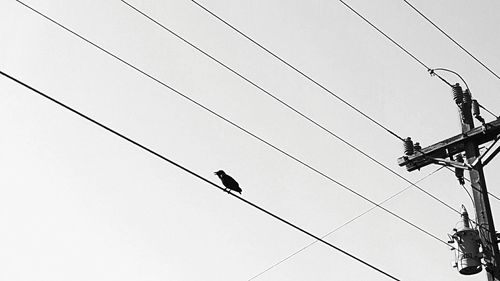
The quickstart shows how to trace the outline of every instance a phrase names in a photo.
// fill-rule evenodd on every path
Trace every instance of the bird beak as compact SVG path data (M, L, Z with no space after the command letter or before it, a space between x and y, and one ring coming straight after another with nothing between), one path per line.
M214 172L215 175L217 175L217 172Z

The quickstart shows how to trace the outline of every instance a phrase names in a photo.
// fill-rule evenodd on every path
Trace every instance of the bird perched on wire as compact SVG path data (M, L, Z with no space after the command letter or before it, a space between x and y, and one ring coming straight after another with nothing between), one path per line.
M222 183L225 187L225 189L223 189L229 193L230 193L230 190L233 190L241 194L242 190L239 186L238 182L237 182L230 176L226 174L223 170L220 170L214 173L214 174L218 176L221 179Z

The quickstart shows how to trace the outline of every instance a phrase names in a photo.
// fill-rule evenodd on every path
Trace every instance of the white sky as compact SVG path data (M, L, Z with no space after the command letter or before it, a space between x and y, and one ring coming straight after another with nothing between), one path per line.
M247 280L313 240L304 235L48 101L5 78L0 78L0 129L0 171L0 251L0 280ZM254 139L72 35L13 0L0 1L0 69L216 182L215 170L222 169L239 181L245 198L321 236L372 206L370 204ZM426 146L459 133L457 114L449 88L353 14L338 1L199 1L210 9L402 137L411 136ZM199 102L376 202L381 201L409 185L295 114L118 1L25 1L35 8ZM133 5L391 168L414 182L432 172L437 166L410 173L396 165L396 158L402 155L402 143L247 41L187 0L167 1L129 0ZM484 280L484 273L463 278L451 267L452 253L442 244L378 209L326 238L330 242L403 280ZM461 73L479 102L496 113L500 112L500 82L399 0L357 1L347 2L431 67L445 67ZM500 73L499 3L495 1L419 1L411 2L490 67ZM319 243L264 274L256 280L390 280L384 276ZM445 240L460 216L413 188L386 204L387 208ZM419 185L457 209L464 203L472 214L471 202L452 174L442 170ZM493 161L485 170L489 191L500 195L499 160ZM499 200L491 199L493 210L498 222ZM455 76L443 74L452 83L459 82Z

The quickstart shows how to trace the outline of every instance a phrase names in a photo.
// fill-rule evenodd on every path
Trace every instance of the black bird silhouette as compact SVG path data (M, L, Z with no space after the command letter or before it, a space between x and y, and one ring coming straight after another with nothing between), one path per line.
M227 188L228 189L227 192L230 193L229 189L230 190L233 190L241 194L242 190L239 186L238 182L237 182L230 176L226 174L223 170L220 170L214 173L214 174L218 176L221 179L222 183L225 187L225 192Z

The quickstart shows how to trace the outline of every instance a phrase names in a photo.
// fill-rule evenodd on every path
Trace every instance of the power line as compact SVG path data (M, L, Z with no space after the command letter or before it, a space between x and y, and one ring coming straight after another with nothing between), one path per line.
M370 21L356 10L345 2L341 0L339 0L342 4L368 24L382 35L392 43L396 46L413 59L422 66L425 67L428 72L432 73L433 69L430 68L424 63L419 59L400 44L398 43L388 35ZM447 81L442 77L440 75L433 73L437 77L446 84L451 87L453 86L452 84Z
M250 281L255 279L274 268L298 254L304 251L318 242L318 240L314 240L314 241L297 250L291 254L282 259L255 275L246 281ZM320 237L323 239L343 228L370 212L377 207L373 206L362 213L356 216ZM387 198L379 203L381 205L387 202L396 197L402 193L414 186L410 185L405 188ZM439 168L418 180L416 183L422 182L422 181L436 173L444 167L444 166L439 167Z
M146 151L176 167L205 182L223 191L224 191L224 188L218 185L178 163L143 145L107 126L101 123L63 103L11 76L0 70L0 74L23 86L28 89L49 100L94 124L111 133ZM305 234L319 241L341 253L369 267L394 280L401 280L381 269L328 242L304 229L257 205L247 200L232 193L228 193L234 197L255 208Z
M125 4L163 29L187 44L212 60L229 71L255 87L281 104L299 115L323 130L345 143L351 146L350 144L323 126L295 108L291 106L270 92L248 78L227 65L220 60L211 55L175 32L158 21L154 19L128 2L120 0ZM404 141L404 139L390 130L361 111L352 105L324 87L301 72L277 56L270 52L274 56L306 77L311 81L315 83L329 92L347 105L375 123L400 140ZM246 36L242 32L241 35ZM259 44L255 40L254 43ZM253 39L247 38L251 41Z
M342 142L385 169L403 180L413 185L418 189L430 197L447 207L459 214L461 213L440 199L416 185L395 171L360 149L353 145L314 120L288 104L260 86L255 83L217 59L193 44L173 31L130 4L123 0L120 0L124 3L142 15L162 28L208 57L231 72L269 96L287 108L291 110L324 131ZM393 133L391 133L401 140L405 140L404 139ZM370 203L377 204L373 201L369 200ZM362 198L366 200L368 198ZM360 195L356 193L356 195Z
M457 46L461 49L482 66L498 79L500 79L500 76L498 75L492 70L477 58L449 35L442 29L426 16L407 0L403 0L403 3L404 2L422 17L433 26L449 39Z
M195 4L202 9L229 27L234 31L242 36L278 60L302 76L334 97L338 100L346 105L387 132L402 141L405 140L382 124L366 114L350 103L342 98L310 76L282 58L243 32L207 8L196 1L190 0Z
M277 55L229 23L207 8L194 0L190 0L202 9L219 20L232 29L283 63L301 75L345 104L391 134L392 135L402 141L405 139L403 138L355 107L312 78ZM357 148L314 121L307 117L303 116L328 133L365 156L403 180L411 184L411 182L401 175L380 162ZM370 22L351 7L344 2L340 1L373 27L380 32L404 51L419 62L429 70L431 70L424 64L400 45ZM420 187L415 185L416 188L430 197L457 213L460 214L460 212L435 196L429 193ZM125 3L170 32L173 33L173 32L134 7L122 0ZM449 83L440 76L434 73L434 74L451 86L451 84ZM238 73L237 75L241 77ZM297 112L294 108L293 110Z
M375 202L351 188L317 169L296 157L281 149L232 121L191 98L151 75L94 43L82 36L42 13L18 0L16 1L60 27L69 32L107 54L111 56L124 64L180 96L199 107L252 137L277 151L300 164L328 180L368 202L374 205L425 234L444 244L448 247L450 247L447 242L439 238L431 233L416 225L384 207L380 206ZM422 191L458 213L459 212L439 199L403 177L396 173L399 176Z
M356 10L345 2L341 0L338 1L342 3L342 4L348 8L348 9L359 17L377 31L381 34L405 53L413 59L418 63L429 71L432 69L428 67L428 66L419 59L405 48L394 40L365 17L362 15Z
M480 104L479 106L490 114L496 118L500 118L500 115L497 115L491 111L487 109L487 108Z

